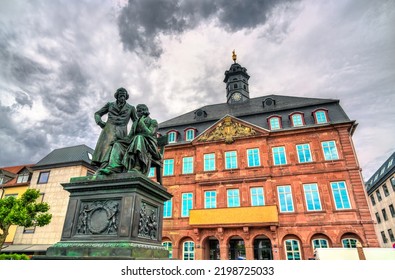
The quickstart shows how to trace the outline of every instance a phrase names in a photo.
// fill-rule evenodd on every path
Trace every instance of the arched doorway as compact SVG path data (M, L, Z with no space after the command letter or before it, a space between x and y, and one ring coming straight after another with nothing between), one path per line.
M220 245L218 239L217 239L214 237L209 237L207 241L208 255L208 259L211 260L220 260Z
M254 259L257 260L273 260L272 248L270 239L263 235L256 237L253 244L254 244Z
M240 237L238 236L234 236L236 237L232 237L229 241L229 259L232 260L245 260L246 258L246 253L244 240Z

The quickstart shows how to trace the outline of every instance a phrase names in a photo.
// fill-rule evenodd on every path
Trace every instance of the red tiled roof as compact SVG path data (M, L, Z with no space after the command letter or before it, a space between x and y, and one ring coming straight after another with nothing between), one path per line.
M15 175L15 178L2 185L6 187L8 186L21 185L25 185L29 183L30 182L21 183L17 183L17 174L25 168L28 168L30 172L31 170L30 168L34 166L34 164L25 164L27 165L23 165L4 167L0 167L0 170L2 170L6 171Z

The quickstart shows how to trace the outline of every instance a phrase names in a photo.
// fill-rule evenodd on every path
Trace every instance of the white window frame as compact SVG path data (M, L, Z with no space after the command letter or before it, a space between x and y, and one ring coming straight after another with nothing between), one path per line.
M259 148L253 148L251 149L247 149L247 161L248 167L257 167L261 166L260 159L260 153ZM250 165L250 155L253 159L253 165ZM256 158L257 160L257 164L255 164Z
M227 189L227 207L231 208L240 207L240 190L235 188L231 189ZM232 203L233 205L230 204Z
M185 131L185 135L186 141L190 141L194 140L195 136L195 129L188 129ZM191 133L192 135L192 136L190 135Z
M265 201L264 188L262 187L252 187L251 189L250 187L251 202L251 206L263 206L265 205ZM258 203L261 201L259 200L262 200L262 204ZM259 192L254 192L256 190Z
M193 209L193 193L189 192L187 193L182 193L181 213L181 216L184 217L189 217L190 210ZM191 195L190 197L188 196ZM189 204L190 201L190 206Z
M205 209L212 209L217 208L217 192L214 190L208 190L204 192L204 205ZM209 202L209 203L206 202L210 201Z
M339 154L337 148L336 142L333 140L329 140L331 141L325 141L321 142L322 150L324 155L324 159L327 161L332 160L338 160L339 158ZM325 151L327 148L327 154Z
M289 212L293 212L295 211L294 207L292 191L292 187L289 185L284 185L282 186L277 186L278 200L279 202L280 212L285 213ZM283 201L281 195L285 196ZM285 209L282 209L284 205ZM288 199L289 200L290 200L290 205L289 203ZM290 199L289 198L290 195Z
M322 211L322 206L320 198L319 187L318 189L318 184L314 183L310 183L312 184L303 184L303 189L305 198L306 206L307 211ZM311 209L309 209L309 199L310 201L311 199L313 208ZM317 203L319 204L317 205L315 204L316 198L318 199Z
M172 131L168 133L168 143L176 143L177 141L177 132L173 131Z
M238 167L238 162L237 151L228 151L226 152L225 153L225 169L229 170L233 169L237 169ZM228 162L230 166L231 164L231 167L228 167ZM233 163L235 163L235 166L233 166ZM228 156L229 154L229 158ZM230 163L229 161L230 159Z
M194 158L192 157L183 157L182 164L182 174L193 174L194 172Z
M215 153L207 153L209 154L204 154L204 160L203 165L204 171L215 171L216 169L216 162ZM213 165L211 169L211 160L212 160ZM209 162L209 165L206 165L206 161ZM207 167L210 167L209 169L205 168Z

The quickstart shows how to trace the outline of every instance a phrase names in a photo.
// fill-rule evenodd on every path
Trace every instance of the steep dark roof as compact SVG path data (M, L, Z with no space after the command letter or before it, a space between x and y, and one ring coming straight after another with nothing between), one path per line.
M312 113L314 110L322 108L328 110L329 120L330 123L336 123L349 122L350 120L339 104L339 100L333 99L326 99L272 95L268 95L249 99L246 103L235 104L221 103L220 104L208 105L166 121L159 124L159 133L164 134L170 130L177 130L181 133L183 129L190 127L196 128L199 134L209 127L224 116L229 115L242 119L265 129L269 129L267 118L273 115L278 115L282 117L283 125L283 129L291 129L292 127L289 121L289 115L294 112L300 112L304 113L305 117L306 126L315 125ZM197 111L205 112L205 117L201 118L196 117ZM268 106L263 103L268 99L272 99L274 105Z
M379 186L386 181L388 177L395 173L395 151L377 170L371 177L367 182L365 185L368 195L372 192Z
M68 147L56 149L51 152L37 163L33 168L35 170L46 168L49 168L57 166L68 166L78 164L84 164L90 166L91 162L90 155L94 153L93 149L85 145L80 145L76 146Z

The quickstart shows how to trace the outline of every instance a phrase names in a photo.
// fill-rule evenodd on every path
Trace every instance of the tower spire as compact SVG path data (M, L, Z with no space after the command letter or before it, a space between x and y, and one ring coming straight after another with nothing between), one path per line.
M224 81L226 84L226 95L228 104L233 104L242 103L250 99L249 94L249 89L248 80L250 77L247 72L247 69L236 62L237 56L234 49L232 53L232 58L234 62L231 66L229 70L225 71L225 76Z

